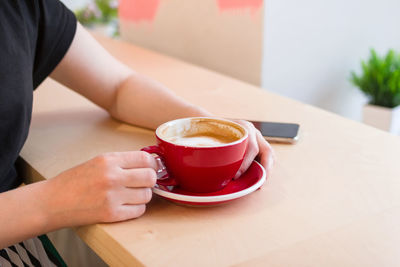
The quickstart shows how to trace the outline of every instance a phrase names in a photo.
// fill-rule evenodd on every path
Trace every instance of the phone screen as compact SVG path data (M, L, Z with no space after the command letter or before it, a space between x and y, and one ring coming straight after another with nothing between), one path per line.
M254 125L262 134L267 140L273 141L293 143L297 141L299 130L299 124L291 123L264 122L256 121L251 121Z

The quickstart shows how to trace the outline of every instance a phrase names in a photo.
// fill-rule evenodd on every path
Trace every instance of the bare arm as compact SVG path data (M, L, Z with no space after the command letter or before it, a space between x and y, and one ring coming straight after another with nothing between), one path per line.
M46 211L44 210L42 197L44 196L40 193L44 190L44 183L40 182L29 186L29 188L26 186L0 194L0 214L2 214L2 218L0 220L0 249L31 237L44 233L46 229Z
M136 125L154 129L163 122L180 117L199 116L206 116L210 114L204 110L188 103L174 94L163 85L134 71L110 55L82 26L78 24L76 35L72 44L69 50L64 58L53 72L51 77L79 93L106 110L115 118Z

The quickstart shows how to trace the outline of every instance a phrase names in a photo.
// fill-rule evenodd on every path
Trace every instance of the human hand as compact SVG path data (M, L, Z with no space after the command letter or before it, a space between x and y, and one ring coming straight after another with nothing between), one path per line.
M264 138L259 130L255 128L253 124L247 121L243 120L233 120L238 123L247 129L249 134L248 141L248 145L244 159L241 166L234 179L239 178L250 166L256 157L259 162L265 169L268 175L271 171L274 163L275 157L274 152L270 144Z
M82 164L64 172L52 179L48 180L48 187L46 191L47 207L50 216L49 220L55 222L55 228L83 225L101 222L112 222L125 220L135 218L141 216L145 211L145 204L151 200L152 194L151 188L155 185L157 177L156 172L157 166L157 162L150 154L140 151L126 152L108 153L94 158Z

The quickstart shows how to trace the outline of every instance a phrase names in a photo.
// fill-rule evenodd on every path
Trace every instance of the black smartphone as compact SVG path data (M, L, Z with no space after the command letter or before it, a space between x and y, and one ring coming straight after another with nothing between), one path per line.
M299 124L291 123L266 122L258 121L250 121L262 134L267 141L271 142L288 143L293 144L297 142L299 137L299 130L300 126Z

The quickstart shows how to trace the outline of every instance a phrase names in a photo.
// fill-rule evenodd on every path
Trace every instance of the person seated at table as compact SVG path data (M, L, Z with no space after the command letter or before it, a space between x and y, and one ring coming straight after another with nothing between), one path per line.
M42 236L40 240L34 237L62 228L105 222L114 222L137 218L143 214L152 196L151 188L155 185L157 164L156 160L148 153L139 151L117 152L100 155L61 173L52 179L20 187L23 178L18 175L14 165L27 137L31 118L33 91L48 76L89 99L100 107L108 111L113 118L139 126L154 129L163 122L181 117L200 116L212 116L206 110L188 103L183 99L175 95L163 85L134 71L113 57L95 41L76 20L72 12L57 0L2 0L0 4L0 141L1 148L0 153L0 266L10 266L10 261L17 265L22 263L36 265L50 261L58 265L63 262L47 250L46 239ZM261 164L269 171L273 161L271 147L250 123L239 120L250 132L249 144L244 162L237 176L244 172L257 155Z

